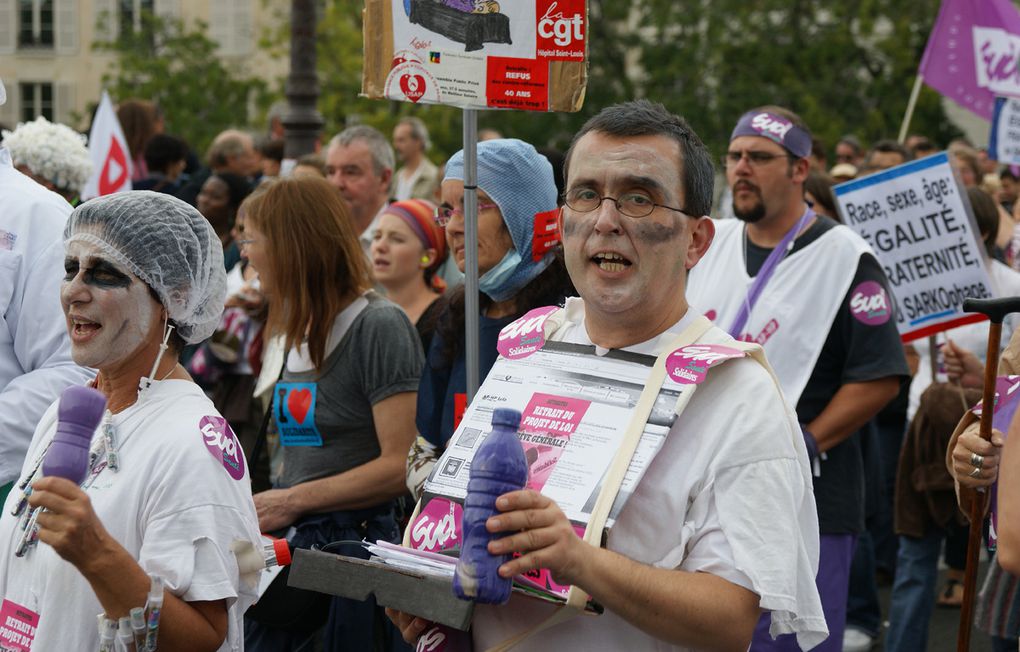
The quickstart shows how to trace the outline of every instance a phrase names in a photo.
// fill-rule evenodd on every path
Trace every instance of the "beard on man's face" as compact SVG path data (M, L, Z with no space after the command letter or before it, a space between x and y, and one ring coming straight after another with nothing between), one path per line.
M752 190L756 196L756 201L749 206L739 207L735 197L732 202L733 213L735 217L746 223L755 223L761 220L765 215L766 210L760 192L757 188L746 182L738 182L742 189L747 190Z

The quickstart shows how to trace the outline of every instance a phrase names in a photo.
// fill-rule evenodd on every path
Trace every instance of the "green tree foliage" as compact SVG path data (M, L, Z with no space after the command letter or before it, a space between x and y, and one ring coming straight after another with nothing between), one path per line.
M562 147L585 119L610 103L641 97L652 99L685 116L714 152L721 155L733 125L744 110L763 104L782 104L799 113L831 151L842 134L854 134L866 143L897 136L922 54L938 10L939 0L760 0L751 4L743 0L637 0L632 3L589 0L590 77L585 107L579 114L540 117L494 112L486 114L482 123L531 141ZM938 94L925 86L915 111L910 131L922 133L943 144L960 133L946 119Z
M636 0L632 2L589 0L590 75L584 108L576 114L539 114L511 111L482 111L478 123L544 147L564 149L583 122L609 104L639 97L654 99L686 117L716 155L724 151L731 128L743 111L761 104L780 104L799 112L831 151L842 134L853 134L866 143L897 136L922 54L938 10L939 0L758 0ZM325 0L319 20L318 65L321 88L319 107L325 119L327 138L349 124L365 122L389 133L400 116L414 114L426 121L432 133L437 161L461 147L462 138L460 110L361 98L362 29L361 0ZM915 111L910 132L922 133L943 144L960 134L943 113L939 95L925 86ZM282 15L277 30L263 41L284 54L289 36L289 21Z
M328 0L320 5L317 26L317 67L320 90L318 108L325 121L323 135L324 143L347 126L361 123L373 126L389 136L400 118L409 115L420 117L428 125L433 146L430 158L440 162L460 148L462 128L460 112L452 107L420 105L381 100L372 100L359 96L363 64L362 14L363 0ZM291 30L289 13L282 10L273 22L274 26L260 37L260 45L274 56L287 57ZM280 79L275 99L284 99L284 80Z
M688 117L715 152L722 152L732 126L743 111L760 104L781 104L801 114L816 135L831 148L843 134L852 133L865 142L897 136L927 39L938 10L939 0L916 0L907 4L896 0L761 0L752 4L736 0L703 0L679 2L641 0L642 65L647 75L643 91ZM942 113L938 95L927 88L920 98L911 129L943 142L957 134Z
M319 109L326 121L325 134L327 139L349 125L361 123L375 127L389 136L400 117L413 115L423 119L429 130L434 149L428 156L437 161L443 161L460 148L462 129L460 111L451 107L431 105L420 105L359 97L363 65L362 10L364 4L362 0L333 0L325 4L319 21L318 32L317 63L321 90Z
M206 35L206 25L200 22L188 27L179 19L165 18L145 11L141 17L141 30L122 30L116 40L93 43L94 50L116 54L114 62L103 77L103 84L114 102L130 98L140 98L156 102L164 113L167 132L183 137L199 154L203 153L217 133L227 128L248 126L252 123L246 111L251 104L264 106L269 98L265 81L228 66L216 55L217 44Z

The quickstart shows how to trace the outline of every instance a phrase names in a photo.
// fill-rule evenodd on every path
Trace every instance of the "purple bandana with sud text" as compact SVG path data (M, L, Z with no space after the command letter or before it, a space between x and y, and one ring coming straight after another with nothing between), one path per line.
M799 158L804 158L809 156L811 152L811 139L808 133L785 118L767 111L756 110L747 112L740 118L731 135L730 140L743 136L759 136L768 138L783 147L793 155Z
M919 73L929 86L986 120L991 119L995 96L1020 96L1020 69L1017 62L1017 51L1020 46L1020 13L1009 0L943 0L937 20L929 38L920 67Z

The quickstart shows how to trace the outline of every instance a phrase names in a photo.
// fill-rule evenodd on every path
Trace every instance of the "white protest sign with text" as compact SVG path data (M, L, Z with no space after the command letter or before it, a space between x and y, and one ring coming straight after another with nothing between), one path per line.
M957 182L945 152L835 186L834 195L844 222L869 243L888 278L893 295L898 329L903 341L907 342L968 323L980 321L983 316L964 313L961 306L966 298L989 298L993 296L981 242L965 194Z
M989 155L1002 164L1011 165L1020 164L1020 99L1006 98L996 98L989 144Z
M366 4L366 64L363 90L367 96L417 103L442 104L468 108L498 108L538 111L577 111L580 107L579 96L586 82L587 0L533 0L526 2L503 0L370 0Z

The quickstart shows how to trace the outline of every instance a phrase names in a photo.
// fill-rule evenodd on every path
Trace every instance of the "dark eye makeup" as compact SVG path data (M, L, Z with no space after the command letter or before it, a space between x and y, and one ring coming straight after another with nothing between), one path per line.
M86 284L101 288L125 288L131 285L133 279L119 270L113 264L101 259L95 259L91 267L85 270L83 280ZM64 281L70 281L77 275L80 269L79 261L67 257L64 264L65 274Z

